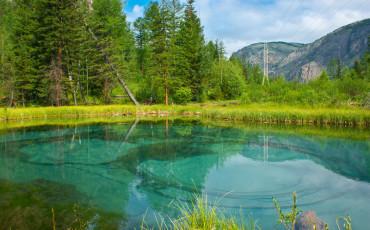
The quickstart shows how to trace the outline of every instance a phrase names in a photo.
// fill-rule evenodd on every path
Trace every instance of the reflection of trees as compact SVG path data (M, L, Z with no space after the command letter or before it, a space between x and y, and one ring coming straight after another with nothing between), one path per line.
M160 123L144 122L139 125L137 121L129 125L105 125L79 126L68 128L51 127L38 129L33 128L25 132L14 132L2 137L0 144L2 152L0 156L0 164L7 166L0 169L0 175L18 182L28 182L42 178L46 180L66 184L74 185L76 189L86 195L94 204L109 210L121 212L123 207L127 206L130 194L129 190L134 178L138 176L142 180L138 187L140 191L146 194L151 205L158 209L163 206L163 202L173 198L174 191L189 195L197 189L201 190L209 170L223 160L228 154L220 154L219 148L224 141L220 139L226 134L224 129L209 128L187 123L168 121L166 125ZM152 175L146 170L152 163L160 167ZM226 146L233 143L234 139L227 139ZM226 147L224 153L228 152Z
M34 229L52 229L51 220L51 209L54 209L56 224L57 229L75 229L81 221L84 223L89 222L95 225L100 229L115 229L124 216L99 211L95 207L88 205L86 197L77 191L71 186L54 183L43 180L35 180L29 183L15 183L8 181L0 180L0 194L1 198L0 207L1 211L0 220L0 226L7 229L17 229L21 230ZM79 204L75 203L78 198Z
M134 177L131 173L124 169L112 169L110 163L126 153L128 149L133 147L133 144L122 144L122 140L128 139L130 128L125 125L120 125L119 131L111 126L85 126L63 129L57 127L46 130L47 135L34 129L29 132L20 133L24 140L22 140L17 136L18 132L6 136L6 140L1 143L2 154L0 156L0 164L5 166L0 168L0 175L8 178L14 181L25 182L39 179L43 179L60 183L74 185L78 191L83 192L94 204L109 210L121 212L128 199L128 187Z

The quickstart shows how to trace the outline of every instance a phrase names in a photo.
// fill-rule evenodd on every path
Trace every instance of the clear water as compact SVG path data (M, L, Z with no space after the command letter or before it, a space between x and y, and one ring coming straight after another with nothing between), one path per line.
M222 211L243 218L253 217L265 229L278 229L272 197L276 197L283 207L289 207L293 190L297 192L299 207L304 210L314 210L319 217L334 227L336 216L351 215L354 229L367 229L370 224L370 160L369 141L342 139L253 131L236 128L225 128L206 126L195 123L177 121L168 123L162 122L143 122L128 124L112 124L88 125L72 127L42 127L12 130L0 135L0 226L12 226L17 229L49 229L52 217L51 208L54 209L57 225L63 227L75 222L76 217L90 219L90 228L120 229L133 228L141 223L145 214L147 223L153 223L155 216L174 217L178 214L175 207L177 202L189 202L195 193L207 194L209 203L216 202Z

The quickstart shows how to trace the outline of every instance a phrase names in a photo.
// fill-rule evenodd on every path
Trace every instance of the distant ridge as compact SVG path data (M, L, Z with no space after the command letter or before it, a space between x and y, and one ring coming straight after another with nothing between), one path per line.
M302 81L307 81L312 79L321 73L333 59L339 59L343 65L350 66L366 52L368 45L368 38L370 35L370 18L364 20L355 22L345 26L341 27L309 44L293 43L278 41L280 42L269 42L268 45L270 54L269 58L271 74L272 76L283 75L289 80L296 79ZM255 64L263 66L263 43L256 43L243 48L232 54L232 57L240 58L241 62Z

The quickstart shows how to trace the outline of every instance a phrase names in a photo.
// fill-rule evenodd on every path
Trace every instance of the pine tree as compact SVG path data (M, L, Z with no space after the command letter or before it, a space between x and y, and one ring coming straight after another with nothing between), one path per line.
M14 46L11 40L11 31L14 14L13 15L14 3L4 0L0 0L0 62L0 102L7 105L13 105L14 101L15 85L15 69L14 62L15 56L13 46Z
M94 86L95 89L102 87L102 93L105 103L110 103L112 99L111 98L112 91L117 84L117 80L115 76L116 72L112 71L112 66L126 77L130 77L131 70L134 66L135 55L134 54L134 39L126 21L126 17L123 13L122 2L118 0L96 0L93 4L93 8L89 23L94 34L97 38L96 47L99 47L100 51L100 56L97 63L98 70L97 74L98 78ZM109 61L105 60L109 57ZM99 93L96 90L95 93Z
M58 106L69 103L72 99L77 105L77 90L79 74L79 62L81 62L81 55L83 52L83 45L86 37L86 33L84 28L83 19L84 14L80 11L84 5L84 1L66 0L38 0L36 6L36 14L37 26L35 35L37 42L34 46L35 47L40 71L38 74L41 79L37 83L37 87L43 90L39 92L38 96L42 100L50 101L51 104Z
M148 9L145 14L144 18L138 18L134 23L135 32L136 48L136 56L137 66L139 73L138 84L140 84L140 89L138 93L138 98L146 103L152 103L157 100L157 96L158 88L153 86L155 85L156 71L157 66L155 64L153 60L154 55L151 43L151 32L149 28L149 24L150 18L148 14Z
M136 49L137 66L139 70L141 77L145 77L147 74L151 57L151 52L149 44L149 37L148 32L147 25L144 18L140 17L134 22L135 33Z
M14 17L11 35L11 41L13 41L15 58L14 60L15 68L15 79L14 102L10 104L19 104L17 103L24 105L28 103L38 103L39 94L43 89L38 83L42 80L39 76L39 61L37 57L36 48L38 42L36 36L36 31L38 26L37 15L35 8L36 0L16 0L14 3Z
M72 95L74 104L76 105L81 102L87 104L87 95L86 88L88 85L86 77L84 74L89 65L88 58L90 59L94 56L96 56L97 51L93 48L94 43L85 26L85 22L88 14L88 6L85 0L77 0L74 4L70 5L71 9L67 8L65 12L70 19L74 21L73 25L68 25L68 32L65 47L65 70L68 77L67 81L68 81L66 89L68 89L69 95Z
M170 56L169 52L170 42L170 37L169 33L170 29L169 21L164 7L157 2L152 2L146 11L144 17L141 21L137 21L137 25L141 24L142 29L145 30L146 39L145 40L146 54L150 61L149 63L145 63L146 59L140 64L146 66L146 70L145 72L150 92L150 101L161 102L168 104L169 94L169 85L170 63Z
M180 28L181 23L184 15L184 5L178 0L162 0L161 4L162 12L164 18L166 22L167 28L167 41L169 61L168 66L169 64L169 82L170 94L173 95L181 88L185 87L182 75L177 77L176 73L178 65L182 65L181 64L182 59L178 55L180 47L176 44L178 35Z
M191 89L193 96L193 100L200 100L202 92L202 82L205 71L204 66L204 42L203 29L201 26L200 20L196 14L194 6L194 0L188 0L185 10L184 20L181 24L176 43L179 48L179 59L180 63L178 67L177 75L183 77L186 83Z

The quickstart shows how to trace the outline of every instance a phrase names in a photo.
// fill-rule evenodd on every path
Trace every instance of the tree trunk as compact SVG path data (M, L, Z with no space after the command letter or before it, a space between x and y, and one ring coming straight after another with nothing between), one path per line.
M57 61L57 67L56 65L57 70L54 77L55 77L55 98L56 106L61 106L61 101L62 89L61 85L62 71L62 48L60 47L58 48Z
M106 64L109 64L110 68L115 74L120 84L129 97L132 102L136 105L139 105L139 103L134 96L128 87L125 81L122 77L118 71L116 67L110 60L108 55L104 50L99 47L97 47L103 55L104 55ZM98 39L91 29L88 27L86 22L85 21L85 25L90 33L94 40L98 41Z
M168 105L168 66L166 66L166 70L164 79L165 81L165 104Z
M165 104L168 105L168 87L166 82L165 87Z
M9 106L7 107L12 107L14 103L14 92L15 91L11 90L9 102Z
M89 71L87 61L87 59L85 59L86 69L86 103L88 102L89 96Z
M79 91L79 93L82 99L84 104L86 104L86 99L84 94L83 91L82 85L80 79L81 81L81 76L80 78L81 72L81 64L79 60L78 67L78 74L77 83L77 87Z

